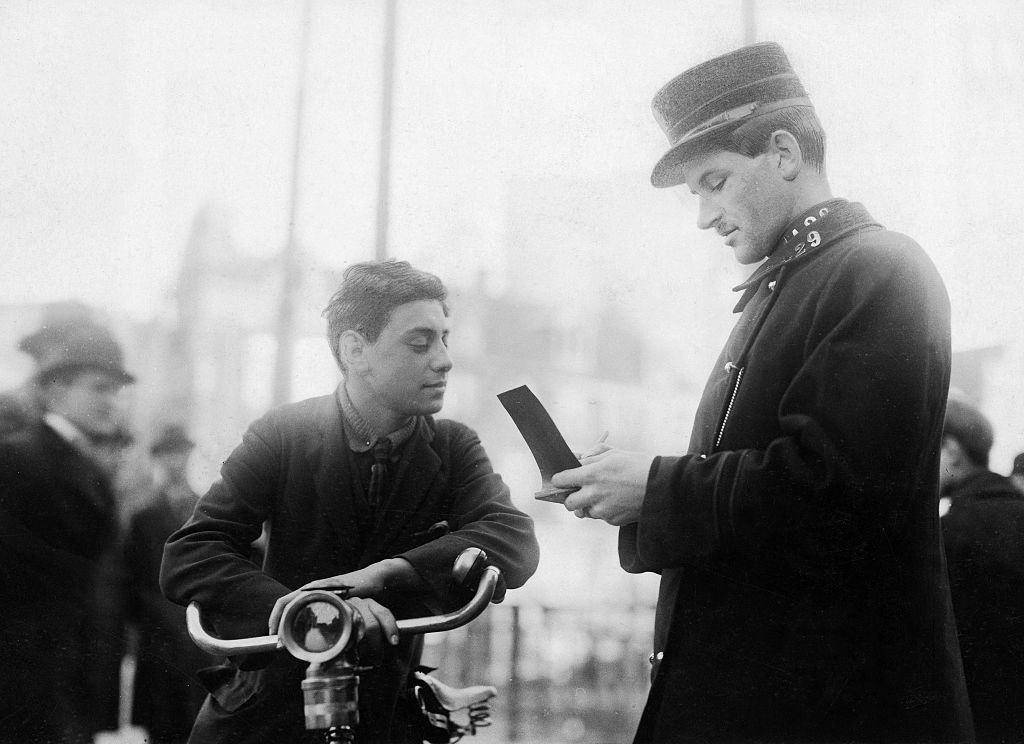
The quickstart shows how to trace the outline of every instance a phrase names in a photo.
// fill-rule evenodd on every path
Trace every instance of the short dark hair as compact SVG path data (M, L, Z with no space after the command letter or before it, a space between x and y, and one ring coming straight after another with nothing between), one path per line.
M820 173L824 171L825 155L825 133L813 108L806 106L793 106L780 109L745 121L735 128L729 128L696 141L688 152L685 159L689 161L699 159L718 151L736 152L747 157L755 157L767 151L772 133L781 129L790 132L799 144L803 159Z
M344 272L341 284L322 313L327 320L327 337L336 362L344 370L344 366L339 353L339 336L347 330L357 331L372 343L377 339L396 308L410 302L425 300L435 300L441 303L444 314L448 316L447 290L438 276L413 268L407 261L387 260L362 262L351 265Z

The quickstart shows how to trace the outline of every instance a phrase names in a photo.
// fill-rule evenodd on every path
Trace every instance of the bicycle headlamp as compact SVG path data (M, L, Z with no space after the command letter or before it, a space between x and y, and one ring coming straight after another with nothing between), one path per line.
M311 590L298 596L287 605L283 613L278 631L281 642L294 657L312 663L326 663L339 656L350 643L357 640L355 632L357 617L353 608L334 592L323 590Z

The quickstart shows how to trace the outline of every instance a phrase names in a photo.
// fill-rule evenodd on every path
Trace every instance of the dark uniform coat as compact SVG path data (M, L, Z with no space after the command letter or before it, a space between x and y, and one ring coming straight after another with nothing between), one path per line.
M466 547L479 546L502 571L508 587L520 587L537 567L538 549L531 519L512 505L507 487L493 470L474 432L453 421L420 418L391 473L380 513L371 512L344 431L337 396L330 395L279 408L255 422L221 469L222 478L202 497L191 520L170 538L165 550L161 582L166 596L179 603L198 602L223 637L266 635L267 619L276 599L310 581L355 570L396 555L409 561L434 592L428 606L392 607L398 616L431 614L446 594L455 557ZM305 666L280 650L267 668L229 673L200 713L192 742L272 742L301 740L304 725L300 687ZM361 742L413 741L399 694L411 664L417 663L422 640L404 639L397 648L387 649L381 668L360 678ZM259 537L264 520L269 520L269 538L263 569L247 560L251 543ZM443 519L452 532L430 541L431 527Z
M200 669L214 665L218 660L200 650L187 634L184 609L166 599L159 589L159 575L164 545L168 537L186 521L197 498L174 504L162 491L151 504L133 516L125 541L123 566L127 585L128 619L138 629L138 645L131 718L133 724L145 728L153 741L185 741L207 692L196 675Z
M92 635L93 590L98 562L115 541L117 528L114 498L108 481L102 470L47 425L40 422L0 442L0 615L3 631L0 635L0 742L36 743L92 741L91 704L87 672L106 654L102 640Z
M873 222L861 206L834 199L807 212L788 227L776 251L743 286L742 314L709 380L695 419L689 454L653 461L640 521L620 530L620 557L627 571L659 571L662 576L656 619L653 682L636 741L932 742L969 740L972 734L943 560L937 503L939 441L950 372L949 301L935 268L916 243Z
M979 742L1024 742L1024 498L1008 478L983 470L944 493L951 499L950 509L942 520L951 589L967 684Z

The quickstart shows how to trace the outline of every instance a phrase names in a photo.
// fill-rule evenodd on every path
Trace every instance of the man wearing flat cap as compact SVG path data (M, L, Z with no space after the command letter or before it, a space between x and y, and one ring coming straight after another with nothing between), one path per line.
M109 477L91 455L91 439L113 435L119 428L118 392L134 379L124 368L121 347L107 329L90 321L62 326L40 351L35 379L42 405L42 417L0 441L0 613L4 629L0 636L0 729L8 742L91 742L92 700L84 679L107 648L90 634L96 567L115 539L117 526L115 501Z
M182 424L170 424L162 428L150 446L155 471L156 491L152 502L132 517L124 545L124 571L128 586L128 620L138 629L138 652L133 694L132 723L147 730L151 744L172 744L186 741L206 694L197 674L199 669L213 665L218 660L202 652L187 635L184 609L166 599L159 589L159 575L164 545L168 537L188 520L199 497L188 483L187 470L194 443Z
M742 265L760 264L737 289L739 318L706 384L686 454L661 457L609 448L585 458L581 467L555 475L554 486L579 489L565 500L566 509L619 526L620 561L627 571L661 573L655 624L651 691L637 733L636 742L941 742L970 740L973 734L951 606L938 515L939 440L950 374L949 302L942 282L929 258L911 238L884 229L860 204L833 197L824 170L824 135L807 92L778 44L764 43L742 48L686 70L655 95L653 110L671 145L651 175L654 186L687 188L698 201L698 228L715 230Z
M1024 540L1024 498L1009 479L989 470L989 453L994 440L992 425L977 407L963 397L949 397L943 428L940 475L942 496L949 500L949 509L941 519L953 601L967 685L978 739L981 744L1024 741Z

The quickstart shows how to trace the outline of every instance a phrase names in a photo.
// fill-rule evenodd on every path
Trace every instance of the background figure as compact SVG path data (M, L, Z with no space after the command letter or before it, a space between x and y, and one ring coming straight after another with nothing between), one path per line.
M92 741L97 692L89 682L89 670L109 657L107 640L95 636L95 584L98 566L117 536L116 503L107 473L94 460L91 439L113 435L118 429L118 392L135 379L124 370L121 347L106 328L89 322L63 326L53 332L55 342L41 353L35 379L41 403L40 417L0 440L0 523L4 527L0 546L0 615L5 620L0 642L0 730L10 741L75 743Z
M122 660L126 650L125 618L126 602L125 584L121 553L121 539L111 542L97 562L92 602L92 616L87 627L87 642L92 650L87 679L92 695L89 711L94 732L116 730L119 725ZM119 515L124 513L125 503L132 503L128 495L120 488L119 475L124 465L127 451L134 444L134 437L126 427L121 424L113 433L90 437L92 458L109 479ZM123 528L123 517L117 521ZM124 534L119 530L119 539Z
M30 356L38 367L43 360L52 358L55 349L69 333L74 333L77 325L95 325L91 310L85 305L77 301L66 301L51 304L45 307L40 328L19 341L18 349ZM0 436L24 429L41 418L43 410L36 378L34 375L17 387L0 392Z
M1020 453L1014 458L1012 470L1009 478L1011 481L1019 491L1024 492L1024 453Z
M941 495L951 502L942 522L949 575L966 680L979 742L1024 742L1024 498L1009 479L988 470L988 455L994 439L990 422L971 404L952 397L948 403L944 424L941 457Z
M169 744L186 740L206 692L195 673L201 668L210 666L218 660L197 649L187 634L184 609L163 598L158 585L160 565L165 540L188 519L198 497L187 481L188 462L194 444L180 425L170 425L162 430L150 448L156 470L157 492L152 503L132 517L124 548L124 572L128 587L128 619L138 630L137 662L133 688L132 723L147 729L152 744Z

